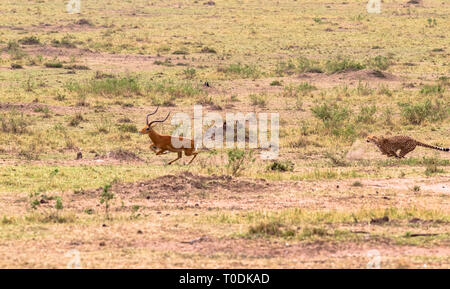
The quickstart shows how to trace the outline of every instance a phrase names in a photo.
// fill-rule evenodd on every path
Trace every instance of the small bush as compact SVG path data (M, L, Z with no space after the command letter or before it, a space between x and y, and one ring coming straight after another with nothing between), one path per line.
M193 68L188 68L184 70L183 73L187 79L192 79L194 78L196 74L196 70Z
M381 95L392 96L392 92L389 88L389 87L383 84L379 87L378 88L378 94Z
M9 53L19 50L21 50L21 48L19 44L15 41L9 41L7 45L7 49Z
M129 97L133 95L142 95L142 89L141 85L139 81L136 77L128 76L130 77L114 78L101 78L99 79L95 78L91 80L85 84L80 84L72 82L67 83L66 86L70 91L76 91L82 94L88 94L88 93L100 95L118 96L122 96Z
M11 55L13 60L17 60L21 59L26 56L26 54L22 49L19 44L15 41L9 41L7 45L7 50L10 55Z
M294 163L289 160L284 160L286 161L275 161L271 163L268 167L269 170L276 171L285 172L289 171L293 171L294 167Z
M355 187L362 187L363 186L361 182L360 181L357 181L353 182L352 186Z
M349 112L348 108L339 106L340 105L334 104L330 105L326 103L321 104L323 105L317 105L312 107L311 110L315 116L323 121L326 126L336 126L340 124L346 120L349 116L350 112Z
M46 66L44 67L51 68L62 68L63 66L64 65L60 62L48 62L44 64Z
M294 74L297 70L297 69L296 65L291 61L293 60L290 60L286 62L282 61L278 63L276 68L275 71L276 75L281 76L290 75Z
M261 74L258 69L254 66L245 64L238 63L236 64L230 64L228 67L224 68L219 68L218 71L226 74L230 74L237 75L244 78L258 78Z
M444 173L444 170L438 167L440 161L434 158L424 158L424 162L426 166L425 172L424 172L426 176L431 176L435 174L442 173Z
M251 150L248 151L239 149L228 150L228 161L227 165L226 165L229 170L230 174L233 176L237 176L251 163L255 161L255 158L253 158L253 151Z
M187 55L190 53L186 50L177 50L175 51L171 54L178 55Z
M351 60L347 58L337 58L339 59L329 60L325 63L325 68L327 72L332 74L335 73L347 71L355 71L360 70L365 68L365 65L362 64L356 61Z
M84 119L81 113L77 113L71 120L69 123L69 125L75 127L79 125Z
M421 88L420 93L424 95L442 95L444 92L444 87L439 84L435 85L425 85Z
M271 86L281 86L282 85L280 81L276 80L275 80L271 82L270 85Z
M428 99L421 103L401 103L397 104L400 106L402 116L406 122L415 125L420 125L426 120L433 122L441 120L446 119L450 110L449 106L437 99L433 100Z
M376 57L369 59L367 62L368 67L381 70L385 70L391 65L391 61L386 57L382 56L376 56Z
M15 111L12 111L8 114L0 115L0 120L1 130L6 133L21 134L27 133L27 128L29 124L29 123L24 117L22 113L19 114L19 113Z
M356 133L354 125L348 122L350 115L350 110L346 107L335 104L330 105L326 103L321 104L323 105L317 105L311 108L311 110L315 117L319 118L323 122L324 126L330 134L347 139L353 139Z
M164 80L162 81L156 81L148 83L144 89L148 92L153 93L161 95L168 95L171 97L167 101L172 101L178 98L189 97L197 96L207 94L202 88L188 81L182 82L175 82L171 80Z
M252 105L257 106L264 107L266 106L267 98L268 98L267 95L268 94L262 93L258 94L250 94L249 97L252 103Z
M215 49L213 48L208 47L204 47L201 49L201 53L211 53L215 54L217 53Z
M297 59L298 64L297 65L298 72L305 73L323 73L323 71L321 67L320 69L318 62L316 61L311 60L304 57L301 57Z
M23 66L21 64L13 63L11 65L12 70L13 69L23 69Z
M112 201L114 197L114 193L112 192L110 192L111 186L112 185L108 184L103 187L103 190L100 197L100 204L104 204L105 208L105 215L106 219L110 220L109 214L109 209L111 200Z
M375 118L376 109L376 105L368 106L368 105L362 107L359 114L356 117L356 122L361 123L371 124L375 123L376 119Z
M84 65L77 65L73 64L75 65L68 65L64 66L65 69L76 70L90 70L90 68L88 66Z
M19 40L18 42L23 45L36 45L40 44L40 39L35 36L28 36L30 37L25 37Z
M137 127L135 126L137 125L131 124L122 124L118 126L118 129L123 132L137 133L138 131Z
M356 93L360 96L367 96L372 94L372 90L369 86L368 83L364 83L364 85L361 81L357 83L359 84L358 85L356 89Z
M66 36L59 40L55 40L57 39L52 40L51 45L54 47L74 48L76 48L76 44L73 42L72 41L70 37Z
M272 236L280 236L282 231L281 232L282 224L278 222L262 222L258 224L253 226L250 226L249 231L249 235L263 236L267 235Z

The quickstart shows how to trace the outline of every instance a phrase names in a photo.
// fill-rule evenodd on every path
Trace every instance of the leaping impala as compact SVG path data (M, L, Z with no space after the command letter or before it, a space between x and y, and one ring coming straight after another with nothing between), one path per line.
M153 115L158 111L159 107L152 113L146 115L146 126L139 132L142 134L148 134L149 138L150 138L154 145L150 147L156 154L156 155L160 155L167 151L172 152L178 153L178 157L168 163L169 165L181 158L184 150L185 155L188 156L194 155L188 165L195 159L198 153L195 149L194 140L182 137L178 137L178 143L183 144L187 143L191 145L186 147L182 146L179 148L173 146L173 141L177 141L176 138L169 135L160 134L153 129L154 124L163 122L167 120L170 114L170 111L164 120L156 120L149 122L149 116ZM159 149L159 151L156 150L155 147Z

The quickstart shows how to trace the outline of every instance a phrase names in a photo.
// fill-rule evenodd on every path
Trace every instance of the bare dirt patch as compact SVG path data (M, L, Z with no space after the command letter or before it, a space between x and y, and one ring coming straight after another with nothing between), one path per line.
M195 175L189 172L184 172L177 175L168 175L149 180L142 181L134 183L118 183L113 185L111 189L114 193L127 196L139 196L148 199L165 199L174 198L176 199L185 197L187 192L191 194L202 191L206 191L225 194L227 193L239 193L243 191L249 192L254 191L259 191L270 185L265 180L244 180L225 175L218 176L214 175L209 176ZM89 192L97 195L102 191L102 187Z

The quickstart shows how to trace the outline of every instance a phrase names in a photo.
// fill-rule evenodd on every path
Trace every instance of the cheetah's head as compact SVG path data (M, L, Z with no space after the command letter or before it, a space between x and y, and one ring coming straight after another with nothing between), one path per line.
M373 135L369 135L366 140L369 144L371 142L376 144L379 140L379 138L377 136Z

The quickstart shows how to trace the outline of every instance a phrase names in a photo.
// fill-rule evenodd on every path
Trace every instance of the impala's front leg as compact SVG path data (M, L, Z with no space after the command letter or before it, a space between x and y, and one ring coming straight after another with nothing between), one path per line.
M153 152L157 153L156 147L157 148L153 143L152 145L151 143L150 148Z

